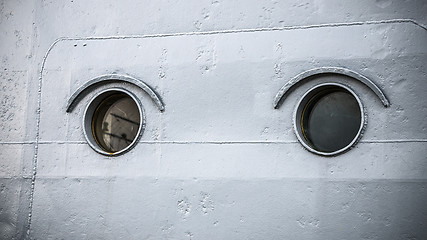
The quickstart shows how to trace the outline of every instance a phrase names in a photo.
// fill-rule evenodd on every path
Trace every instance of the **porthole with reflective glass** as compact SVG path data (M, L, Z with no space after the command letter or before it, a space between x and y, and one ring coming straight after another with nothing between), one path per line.
M363 107L361 102L355 93L349 88L341 84L335 83L324 83L316 86L306 92L298 104L295 112L294 121L294 125L297 137L304 147L313 152L322 155L335 155L343 152L355 145L362 133L365 123L365 119Z
M84 132L90 146L98 152L107 155L118 155L131 149L138 141L144 129L144 120L143 109L138 99L131 93L125 89L115 88L103 91L95 96L86 109L84 119Z

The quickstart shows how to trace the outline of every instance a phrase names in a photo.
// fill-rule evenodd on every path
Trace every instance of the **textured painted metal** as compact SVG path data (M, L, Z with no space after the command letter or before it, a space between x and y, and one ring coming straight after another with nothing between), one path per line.
M407 1L342 1L338 0L318 1L250 1L244 0L222 1L155 1L42 1L0 1L0 131L0 239L426 239L427 164L427 118L425 95L427 86L425 82L427 3L421 0ZM364 104L369 122L361 140L352 150L332 158L322 157L305 150L293 132L293 111L299 99L311 87L329 81L339 82L352 88ZM86 143L81 124L85 106L97 92L124 85L139 98L146 112L146 130L137 145L127 153L113 158L96 153ZM288 93L279 110L270 107L278 89L300 72L326 66L339 66L368 76L386 95L392 104L385 109L376 94L363 83L340 74L320 74L310 81L302 81ZM136 76L153 89L168 106L162 113L149 95L134 84L119 82L98 84L85 93L69 115L64 110L70 96L89 79L111 73Z

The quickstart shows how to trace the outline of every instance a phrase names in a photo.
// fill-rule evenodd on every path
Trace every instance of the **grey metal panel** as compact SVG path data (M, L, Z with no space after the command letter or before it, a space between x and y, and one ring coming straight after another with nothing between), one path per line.
M426 108L426 18L427 4L424 0L406 1L265 1L245 0L223 1L131 1L75 1L0 1L0 63L2 74L1 113L5 120L1 125L1 183L6 186L0 196L1 219L16 227L16 238L47 239L65 238L88 239L285 239L426 239L425 206L427 113ZM384 92L392 105L384 109L376 94L362 83L346 78L332 80L351 85L365 106L369 122L361 141L351 151L334 158L320 157L305 151L292 132L292 112L298 99L312 86L330 80L324 75L293 88L279 110L271 109L271 101L285 82L304 71L325 66L335 66L350 69L368 77ZM84 108L93 93L87 94L69 115L64 112L69 96L90 78L113 73L138 76L164 99L169 109L161 113L146 93L133 84L110 83L94 86L95 92L122 84L140 98L147 114L147 128L138 145L126 154L114 159L97 154L85 143L80 123ZM21 156L20 145L26 149Z

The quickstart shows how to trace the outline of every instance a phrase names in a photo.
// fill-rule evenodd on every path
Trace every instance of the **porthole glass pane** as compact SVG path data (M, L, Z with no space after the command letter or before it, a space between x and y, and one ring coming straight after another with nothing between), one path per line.
M318 94L311 99L307 105L302 117L303 118L302 127L305 138L312 146L315 149L322 152L333 152L341 149L350 144L357 134L359 130L361 122L361 114L358 102L349 92L338 89L324 91Z
M338 83L324 83L316 86L306 92L298 104L295 113L295 129L298 139L306 149L317 154L328 156L339 154L347 150L355 144L362 134L365 124L365 119L362 105L356 94L350 88Z
M97 107L94 113L92 121L92 131L96 142L103 150L109 153L116 153L128 147L134 140L136 138L139 131L141 119L139 109L136 103L131 97L124 93L115 93L105 98Z

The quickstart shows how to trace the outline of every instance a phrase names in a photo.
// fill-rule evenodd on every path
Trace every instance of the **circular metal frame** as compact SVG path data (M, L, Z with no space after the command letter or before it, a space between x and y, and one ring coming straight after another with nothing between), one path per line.
M125 89L115 87L117 88L109 88L102 91L98 93L91 99L84 112L83 121L83 131L86 139L90 147L99 153L104 155L111 156L117 156L127 152L133 148L137 143L141 137L145 129L145 117L144 110L141 103L137 97L132 93ZM111 153L106 151L100 147L95 138L93 132L92 127L93 117L95 113L98 106L102 103L105 98L116 93L123 93L127 95L133 99L137 106L139 111L140 119L140 123L137 134L133 140L128 146L121 150L116 152Z
M330 82L328 83L323 83L315 86L308 90L302 97L297 104L295 109L293 118L294 120L294 130L297 137L300 143L309 151L319 155L326 156L332 156L337 155L343 153L347 151L351 148L358 142L362 135L365 128L367 119L363 105L359 98L352 89L344 85L339 83ZM350 93L356 100L359 106L360 112L360 126L357 133L353 139L349 144L342 148L338 150L331 152L325 152L319 151L315 149L309 144L307 139L304 136L303 130L301 125L301 121L304 110L306 106L313 97L320 92L326 89L331 88L338 88L342 88Z

